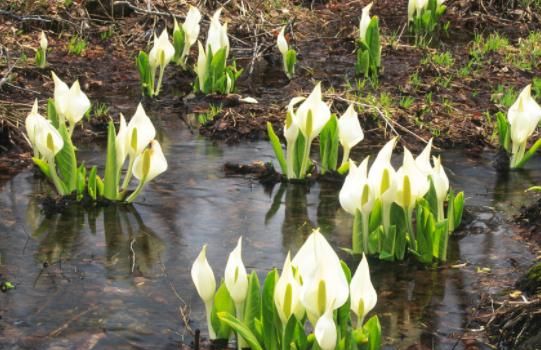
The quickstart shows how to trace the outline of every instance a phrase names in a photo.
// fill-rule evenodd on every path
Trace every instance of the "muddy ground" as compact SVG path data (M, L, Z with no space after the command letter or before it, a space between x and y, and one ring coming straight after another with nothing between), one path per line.
M238 96L258 99L259 104L241 104L236 96L207 98L192 95L193 72L184 72L172 65L167 68L162 94L154 100L143 99L145 104L178 112L179 121L208 137L230 143L266 138L266 122L271 121L280 135L287 104L292 97L307 94L317 81L322 81L327 101L332 102L334 112L344 112L350 100L366 105L359 113L368 144L380 144L392 134L400 135L403 143L418 151L430 137L435 137L435 145L442 149L460 147L475 153L497 146L494 113L506 110L510 95L516 94L535 77L541 78L541 37L528 38L532 32L541 32L541 10L533 0L530 7L521 6L512 1L462 0L448 1L448 10L443 21L450 23L448 31L442 33L426 48L415 47L406 27L407 0L376 0L371 12L379 17L383 37L382 72L377 86L355 78L355 40L361 10L369 0L337 1L250 1L234 0L225 3L222 19L229 22L231 55L245 71L239 82ZM152 34L173 26L172 15L182 20L188 6L183 2L167 0L155 1L148 8L145 1L83 1L47 2L10 0L0 3L0 183L30 163L30 150L21 131L34 99L38 98L42 107L53 92L52 71L68 83L78 79L91 101L105 104L108 110L97 116L96 109L75 135L77 142L103 142L106 122L111 118L117 121L119 112L132 113L140 94L139 79L133 59L139 50L148 50ZM280 56L274 42L280 27L287 23L289 41L299 52L298 74L290 81L282 74ZM40 30L45 30L49 41L48 68L37 69L33 63ZM222 4L218 1L208 1L200 8L205 16L199 38L204 38L208 25L208 16ZM68 54L69 42L76 35L84 39L88 46L81 55ZM539 227L522 223L531 236L527 241L540 241ZM194 124L188 116L207 115L203 124ZM505 44L491 45L486 38L491 36L504 39ZM208 118L211 105L222 106L212 118ZM192 48L190 64L195 61L196 49ZM124 95L125 99L111 99L110 95ZM541 82L537 98L541 101Z

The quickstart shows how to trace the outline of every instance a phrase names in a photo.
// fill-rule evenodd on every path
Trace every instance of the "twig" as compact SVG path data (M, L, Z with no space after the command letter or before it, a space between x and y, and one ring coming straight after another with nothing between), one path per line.
M9 65L6 71L2 73L4 78L0 79L0 90L2 87L7 81L9 77L9 75L14 68L18 62L20 58L16 58L18 59L10 66ZM6 62L9 62L9 55L7 49L6 52Z
M133 238L131 242L130 243L130 250L132 254L132 260L131 273L133 273L135 269L135 265L136 257L135 252L133 248L134 243L136 242L136 238Z
M55 337L59 335L63 331L69 327L71 323L77 320L81 317L88 313L96 308L94 305L86 310L76 315L75 315L67 321L61 326L48 334L48 337Z

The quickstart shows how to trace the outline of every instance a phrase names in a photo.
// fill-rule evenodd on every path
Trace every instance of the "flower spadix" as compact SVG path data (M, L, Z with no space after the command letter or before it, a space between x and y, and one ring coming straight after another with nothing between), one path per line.
M350 285L351 309L358 317L358 322L357 327L360 328L366 315L373 309L377 302L377 294L371 282L368 263L364 253L362 259L355 273L352 278Z
M242 237L240 237L234 250L230 254L225 269L225 284L234 302L238 305L244 303L247 296L248 286L248 277L242 258Z
M282 273L276 284L274 295L274 302L280 318L283 324L287 324L289 319L293 314L299 320L301 320L304 314L304 308L300 300L301 286L297 277L295 276L294 269L291 263L290 255L288 252L282 271Z
M329 106L322 100L321 83L317 83L313 90L306 100L298 107L293 116L293 120L301 132L308 141L310 143L314 138L318 136L321 131L330 118L331 115Z
M140 102L134 115L129 122L127 126L126 132L127 136L125 137L127 153L132 157L134 157L141 153L150 142L155 138L156 132L151 120L147 115L141 103Z
M429 183L427 177L419 170L411 153L407 148L404 148L404 155L403 164L396 173L397 183L397 190L395 202L403 208L407 210L411 210L415 207L417 200L423 197L429 191Z
M360 39L365 42L366 40L366 32L371 20L369 13L373 3L371 3L367 5L362 9L362 13L359 28Z
M216 286L215 276L211 267L207 260L206 255L207 245L204 245L201 251L196 259L193 264L191 270L191 274L192 280L200 297L206 304L211 303L214 297Z
M330 305L335 309L340 307L347 301L349 294L349 287L339 259L334 251L322 234L318 230L314 230L295 256L292 262L293 266L296 266L303 281L301 296L301 301L307 311L308 317L313 325L322 316Z
M319 346L322 350L334 350L336 346L338 336L335 321L334 323L332 308L329 308L317 321L314 328L314 334L317 342Z

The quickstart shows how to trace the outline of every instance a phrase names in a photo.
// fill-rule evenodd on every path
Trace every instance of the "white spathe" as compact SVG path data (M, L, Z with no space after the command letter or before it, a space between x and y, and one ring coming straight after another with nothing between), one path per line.
M432 171L432 166L430 162L431 152L432 145L433 139L431 138L421 153L416 157L415 161L418 168L422 173L426 176L430 175Z
M122 167L127 156L127 125L124 117L122 113L120 113L120 124L118 132L115 138L115 146L116 156L117 168L119 171Z
M368 263L364 252L362 259L356 271L351 280L350 287L351 309L357 316L360 322L357 326L359 329L362 325L362 322L367 314L373 309L377 302L377 294L372 284L370 277L370 273Z
M44 123L40 123L40 128L35 135L35 140L37 149L40 155L42 155L46 160L52 161L56 155L64 146L64 142L60 134L56 128L48 121Z
M141 103L139 103L136 112L127 125L126 149L130 157L135 157L140 154L155 137L156 133L155 129L149 117L147 116Z
M168 166L167 161L165 157L158 141L152 140L144 150L144 151L135 158L133 169L133 174L137 179L146 183L150 182L156 177L167 170Z
M321 233L316 228L299 250L292 261L292 265L297 268L303 282L301 296L301 301L308 314L308 317L313 325L330 306L334 309L341 307L347 300L349 295L349 287L339 259L335 252Z
M338 124L339 140L343 148L348 152L356 145L364 139L364 134L359 121L357 112L356 112L353 104L351 104L346 111L338 120Z
M26 133L31 144L34 150L37 151L36 144L36 138L44 123L48 123L48 120L41 115L38 110L38 101L39 100L35 99L31 112L27 116L25 120L25 125Z
M220 15L223 8L219 8L214 14L211 20L208 32L207 40L205 46L206 50L211 49L213 55L222 48L226 48L226 58L228 57L229 51L229 40L227 34L227 23L221 24L220 21Z
M68 93L64 98L66 98L64 114L65 118L67 119L71 126L73 126L79 122L83 118L85 114L91 107L91 103L86 94L81 91L80 85L77 79L72 85Z
M379 152L374 162L371 166L368 175L368 180L371 184L371 188L374 190L376 199L380 198L384 204L391 204L394 200L396 189L396 172L390 162L397 138L396 137L386 143Z
M428 0L409 0L408 5L408 21L411 21L423 11L428 5Z
M411 210L415 207L417 200L423 197L429 191L429 182L427 176L422 173L417 166L415 161L410 151L404 146L404 153L403 164L396 174L397 188L395 202L403 208L407 210Z
M300 300L301 294L301 286L293 271L293 268L291 264L290 253L288 252L281 274L276 284L274 295L274 302L280 318L283 324L286 324L291 316L294 314L297 320L301 320L304 314L304 308Z
M330 108L326 103L322 101L321 83L317 83L313 90L306 100L300 105L293 115L293 120L301 132L305 137L309 144L315 137L317 137L331 116ZM309 119L310 114L312 120L310 126Z
M152 69L155 69L159 66L163 67L167 66L174 56L175 52L175 48L174 47L169 40L168 34L166 29L164 29L158 38L154 33L154 39L153 46L149 53L149 63Z
M236 305L241 305L246 300L248 289L248 277L242 258L242 237L240 237L234 250L230 254L225 269L225 285Z
M42 31L41 30L40 37L40 45L41 49L45 52L47 49L48 45L48 41L46 36L44 32Z
M214 274L212 269L206 258L206 253L207 245L205 244L202 249L198 256L194 262L191 269L191 274L192 280L200 297L206 304L212 302L215 294L216 288L216 282Z
M58 114L64 117L66 109L67 103L69 93L70 89L67 84L60 79L53 71L52 76L54 83L54 95L55 109Z
M527 85L522 91L515 102L510 108L507 115L511 128L511 138L513 142L513 148L517 145L522 145L527 141L528 137L532 135L541 119L541 108L531 96L531 85Z
M319 318L314 328L314 334L317 342L319 346L322 350L334 350L336 346L337 340L337 332L336 325L333 319L332 309L329 309L326 313Z
M287 55L288 50L289 50L287 41L284 34L286 27L285 25L280 31L277 38L277 46L283 57L285 58Z
M369 214L372 209L374 202L374 193L368 181L367 174L368 163L369 157L367 156L358 167L355 164L350 158L349 163L349 170L339 194L339 200L342 207L345 211L354 216L357 210L364 214Z
M370 3L363 8L359 27L360 37L361 41L365 42L366 40L366 32L371 20L369 13L370 10L373 4L374 3Z

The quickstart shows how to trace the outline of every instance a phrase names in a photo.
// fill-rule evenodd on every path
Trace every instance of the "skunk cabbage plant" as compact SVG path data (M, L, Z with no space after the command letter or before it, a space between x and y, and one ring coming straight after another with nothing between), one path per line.
M359 28L359 37L357 41L357 49L356 53L357 57L356 64L356 72L358 76L370 79L374 82L377 82L379 71L381 64L381 49L379 27L379 20L377 16L370 17L369 12L372 6L372 2L363 8Z
M42 31L41 30L40 37L39 46L37 50L36 51L35 62L37 67L40 68L45 68L47 64L47 57L46 59L48 45L48 41L46 36L44 32Z
M282 56L283 66L284 72L289 79L292 79L295 73L295 67L296 63L297 53L294 49L289 48L288 43L285 37L285 31L286 27L284 26L280 31L277 38L277 46Z
M377 301L377 294L371 282L368 263L364 255L353 277L347 265L342 262L319 230L314 230L292 260L287 253L281 274L275 269L268 273L262 287L256 273L247 274L240 253L241 238L230 256L226 265L225 280L215 292L214 276L212 270L205 257L206 245L192 266L192 278L198 293L205 304L210 338L228 340L232 330L237 334L237 346L258 350L269 349L297 349L301 350L318 349L344 349L344 344L348 344L346 348L376 350L381 347L381 330L377 316L373 316L365 322L367 315L374 307ZM311 329L314 333L308 333L306 329ZM308 321L312 327L305 327Z
M173 45L175 49L173 60L184 69L187 69L186 62L190 49L197 40L200 30L201 13L197 8L190 5L189 9L184 22L180 27L175 19L174 21L173 40Z

